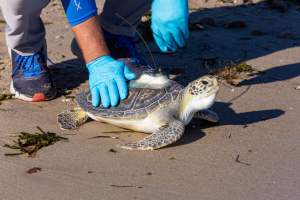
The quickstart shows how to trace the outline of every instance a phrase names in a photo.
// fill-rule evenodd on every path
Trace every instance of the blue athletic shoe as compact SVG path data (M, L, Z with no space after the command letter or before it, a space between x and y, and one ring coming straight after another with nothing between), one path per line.
M111 56L115 59L124 58L128 58L135 59L135 63L138 64L146 64L144 60L143 60L138 52L134 42L133 37L130 37L122 35L118 35L110 33L104 30L103 29L103 34L107 45L111 53ZM71 46L71 50L73 54L82 59L82 54L80 49L75 39L72 42Z
M56 90L53 84L51 76L46 66L46 57L43 52L44 52L42 48L40 51L32 55L28 56L22 56L15 52L16 51L11 50L12 70L12 80L10 89L12 94L15 94L15 97L22 100L35 102L40 101L44 101L53 99L56 95Z

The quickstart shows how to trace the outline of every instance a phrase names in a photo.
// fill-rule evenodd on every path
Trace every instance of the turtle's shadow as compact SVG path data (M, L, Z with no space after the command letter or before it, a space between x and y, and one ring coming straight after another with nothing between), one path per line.
M285 113L286 112L280 109L274 109L258 110L240 113L235 112L231 107L232 103L218 102L217 101L213 107L213 111L214 110L219 114L221 119L219 123L219 126L228 125L241 125L241 126L253 124L259 122L265 121L279 117Z
M278 109L274 109L260 110L241 113L236 113L231 107L230 109L231 103L216 102L212 109L218 113L220 117L220 123L213 123L207 122L203 120L197 119L193 119L189 125L185 128L185 133L181 139L177 142L169 146L170 147L178 146L192 143L206 136L205 129L215 126L219 127L226 125L237 125L245 127L252 124L260 122L265 121L279 117L285 113L285 111Z

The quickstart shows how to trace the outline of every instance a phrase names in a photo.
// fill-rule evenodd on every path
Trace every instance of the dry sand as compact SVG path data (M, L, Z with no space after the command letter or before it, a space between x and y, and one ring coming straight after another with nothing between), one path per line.
M195 21L205 17L213 17L218 26L204 26L204 31L192 31L189 47L171 56L159 54L154 44L150 44L157 62L166 72L175 67L184 70L186 74L178 79L183 84L207 72L201 63L201 58L214 55L222 62L229 60L240 60L245 61L265 73L242 83L241 87L221 87L217 102L213 108L222 117L219 125L208 125L202 122L193 122L182 139L174 146L151 152L128 151L116 148L117 144L133 141L142 138L145 134L128 132L110 125L97 122L89 122L76 131L66 132L59 129L56 123L56 114L65 109L72 108L75 104L62 102L63 97L44 103L27 103L16 100L4 101L0 107L0 200L27 200L82 199L86 200L113 199L146 199L153 200L178 199L233 200L237 199L248 200L298 200L300 196L300 91L294 88L300 84L300 22L299 6L293 4L287 12L272 10L264 3L246 7L235 4L226 4L232 7L226 7L221 4L204 4L193 0L193 8L208 7L192 14L191 19ZM52 66L57 84L61 89L73 89L73 94L86 83L86 72L81 64L72 54L69 49L72 35L59 4L53 1L42 14L46 24L49 56L56 65ZM36 126L41 126L43 129L67 135L69 142L61 142L43 149L33 159L26 156L8 157L2 155L9 150L1 146L11 140L10 134L21 131L34 131ZM10 79L10 67L6 64L1 64L5 69L0 72L0 91L7 90ZM236 19L245 21L248 27L239 29L225 29L222 24ZM0 63L7 58L2 22L0 29ZM117 136L121 139L88 139L101 134ZM32 167L39 167L43 170L31 175L25 172ZM250 35L255 29L266 33L261 36ZM138 47L147 59L148 55L140 42ZM113 147L118 153L109 152ZM240 162L235 162L238 155Z

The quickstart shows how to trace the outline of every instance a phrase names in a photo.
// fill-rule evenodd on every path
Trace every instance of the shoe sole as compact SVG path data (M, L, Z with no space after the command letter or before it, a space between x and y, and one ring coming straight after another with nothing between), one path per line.
M54 99L56 96L56 91L54 95L49 98L48 99L44 93L36 93L32 96L34 97L29 97L26 95L19 93L21 92L16 91L13 85L13 82L11 82L10 86L10 90L11 94L14 94L15 98L18 99L25 101L31 102L35 102L48 101Z

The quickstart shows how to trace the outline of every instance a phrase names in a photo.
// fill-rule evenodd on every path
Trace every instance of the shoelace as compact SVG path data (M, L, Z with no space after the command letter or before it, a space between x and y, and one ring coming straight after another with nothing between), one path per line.
M39 53L35 53L35 54L29 56L25 56L17 55L14 61L17 63L17 67L15 67L13 71L12 76L14 76L19 69L20 71L20 69L30 73L34 76L35 75L39 75L42 70L41 65L39 62L41 55L40 57Z

